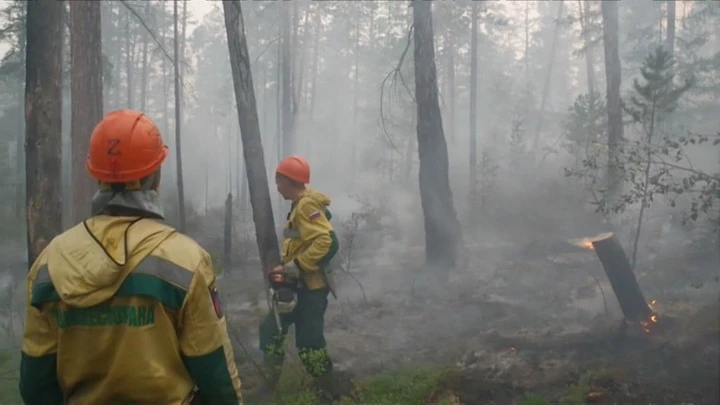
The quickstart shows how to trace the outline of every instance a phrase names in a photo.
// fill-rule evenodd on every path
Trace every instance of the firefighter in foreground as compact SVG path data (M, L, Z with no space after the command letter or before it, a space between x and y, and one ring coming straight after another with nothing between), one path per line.
M169 153L155 124L139 111L119 110L108 113L92 132L86 166L91 176L98 180L100 189L92 199L92 217L53 239L33 264L28 275L26 320L22 347L19 386L23 401L28 404L242 404L239 379L216 286L210 256L193 240L162 223L163 215L159 197L160 167Z
M306 186L310 179L310 169L306 159L296 156L287 156L277 166L275 179L278 191L284 199L292 202L283 233L282 254L282 264L271 270L269 276L272 305L272 310L260 325L260 346L264 353L266 381L263 391L272 391L278 380L284 356L283 344L290 324L295 324L295 342L299 356L308 373L315 378L318 388L329 396L338 397L333 382L333 364L327 352L324 334L324 316L328 303L329 292L335 295L330 262L337 252L339 245L330 221L331 215L329 210L330 200L328 196Z

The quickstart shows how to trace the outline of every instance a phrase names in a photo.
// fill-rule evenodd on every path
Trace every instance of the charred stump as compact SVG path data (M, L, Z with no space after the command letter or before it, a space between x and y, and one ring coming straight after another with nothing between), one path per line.
M592 238L586 238L570 241L572 244L594 250L603 267L605 273L618 300L626 322L640 324L646 332L650 332L650 327L657 323L657 316L646 301L625 251L614 233L605 233ZM627 331L627 325L623 323L621 333Z
M603 239L597 240L592 242L595 251L604 269L609 281L618 300L624 315L628 321L637 322L648 319L653 314L648 305L640 288L638 282L628 258L616 235L612 234Z

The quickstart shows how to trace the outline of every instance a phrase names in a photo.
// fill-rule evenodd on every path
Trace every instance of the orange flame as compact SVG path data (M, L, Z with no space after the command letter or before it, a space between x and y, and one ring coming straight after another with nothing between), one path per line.
M644 332L649 333L654 326L658 323L658 316L656 313L652 313L648 319L640 321L640 323L644 331Z
M601 233L596 236L592 237L586 237L568 240L568 244L569 243L575 246L590 250L595 250L593 243L596 242L607 239L613 235L613 233Z
M571 244L585 249L594 250L594 247L592 241L588 238L582 238L580 239L576 239L569 241Z

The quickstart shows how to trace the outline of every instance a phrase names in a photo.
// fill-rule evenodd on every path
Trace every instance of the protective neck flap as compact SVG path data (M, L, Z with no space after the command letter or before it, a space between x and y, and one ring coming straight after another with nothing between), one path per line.
M142 212L164 219L164 214L158 191L152 190L135 190L131 191L115 192L111 190L98 190L92 199L91 207L93 216L97 215L106 214L109 208L125 208Z

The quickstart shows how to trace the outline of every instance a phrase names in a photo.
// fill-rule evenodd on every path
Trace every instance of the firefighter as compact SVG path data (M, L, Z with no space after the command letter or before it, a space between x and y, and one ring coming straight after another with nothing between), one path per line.
M284 356L283 343L290 325L295 324L295 342L299 356L309 374L314 376L319 389L336 398L333 382L333 365L327 351L324 333L324 316L328 303L328 294L335 294L332 278L330 261L338 251L338 241L330 221L331 215L329 210L330 198L324 194L306 186L310 179L310 166L304 158L297 156L288 156L278 164L275 179L278 191L284 199L292 202L283 233L282 264L272 269L269 274L273 307L272 312L265 317L260 326L260 346L264 353L266 380L263 392L272 391L277 383Z
M168 153L157 126L140 111L118 110L107 114L95 128L91 136L86 167L90 175L99 182L99 190L91 201L91 217L53 239L34 262L27 277L27 305L21 357L19 388L23 401L28 404L242 404L241 386L228 336L210 256L194 241L164 223L159 194L160 168Z

